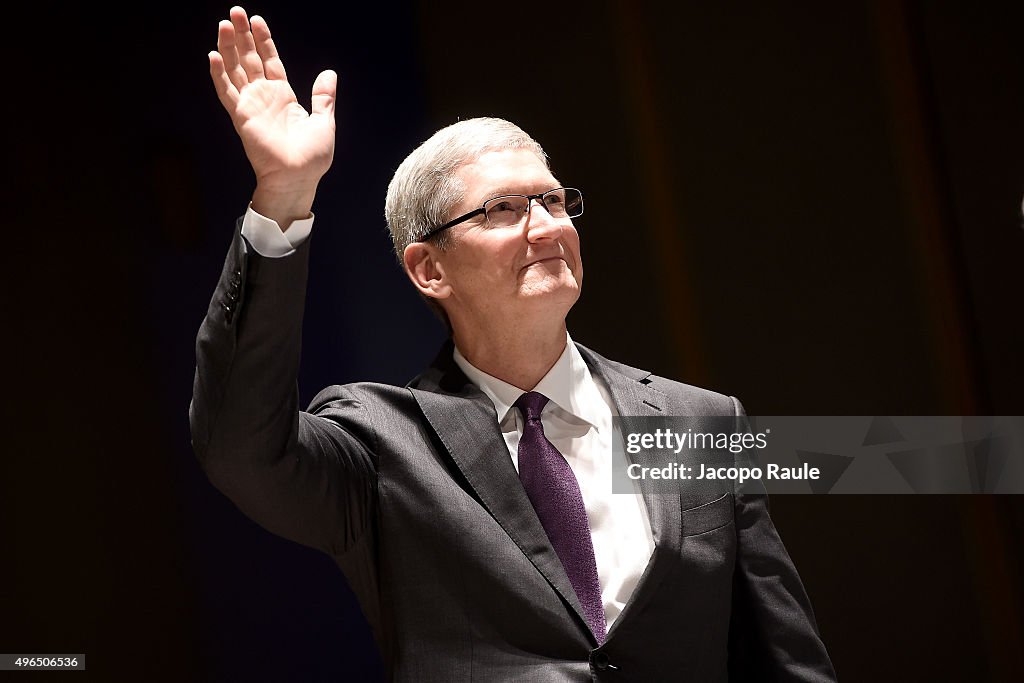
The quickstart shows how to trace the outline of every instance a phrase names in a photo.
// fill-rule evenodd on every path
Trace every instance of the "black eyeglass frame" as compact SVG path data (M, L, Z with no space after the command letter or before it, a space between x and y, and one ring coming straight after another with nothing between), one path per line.
M497 200L509 197L524 197L528 200L526 216L532 211L532 203L534 199L540 199L542 205L547 210L543 197L559 190L573 190L579 194L581 211L574 216L566 216L573 219L583 214L583 193L578 188L564 187L557 187L542 193L530 195L512 194L501 195L490 198L484 202L484 205ZM483 206L460 216L442 225L431 230L426 234L418 239L417 242L424 242L441 232L481 214L485 214L487 210Z

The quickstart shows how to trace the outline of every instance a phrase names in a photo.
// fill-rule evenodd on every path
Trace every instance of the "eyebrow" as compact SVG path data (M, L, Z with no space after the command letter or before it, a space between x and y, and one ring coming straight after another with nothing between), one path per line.
M527 192L521 191L520 187L506 186L500 186L490 189L479 199L478 206L490 199L501 196L508 195L519 195L534 194ZM555 184L543 191L554 189L561 187L560 182L552 176L553 181Z
M489 198L503 195L514 194L523 194L519 192L514 192L514 188L507 186L500 186L500 187L489 189L487 193L485 193L484 201Z

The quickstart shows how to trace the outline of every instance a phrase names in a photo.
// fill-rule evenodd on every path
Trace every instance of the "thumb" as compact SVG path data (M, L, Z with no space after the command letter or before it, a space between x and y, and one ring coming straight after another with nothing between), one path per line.
M333 118L334 114L337 85L337 73L329 69L320 73L315 80L312 88L311 109L312 114L326 115Z

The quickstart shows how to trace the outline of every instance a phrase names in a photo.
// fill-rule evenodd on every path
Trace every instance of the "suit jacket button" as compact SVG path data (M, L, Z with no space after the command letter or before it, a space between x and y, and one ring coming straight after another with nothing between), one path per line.
M593 652L591 656L591 662L596 670L603 671L609 668L609 657L603 652Z

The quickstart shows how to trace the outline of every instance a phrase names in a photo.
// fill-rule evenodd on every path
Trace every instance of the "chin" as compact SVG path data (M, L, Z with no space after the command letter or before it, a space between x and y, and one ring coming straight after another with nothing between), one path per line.
M565 299L575 302L580 293L580 286L576 277L563 259L556 262L562 267L555 269L549 269L546 264L536 264L528 269L523 279L520 283L520 295L526 298L551 299Z
M547 304L564 301L570 305L574 304L580 295L580 289L574 279L567 282L558 282L538 283L536 287L526 286L522 292L524 298Z

